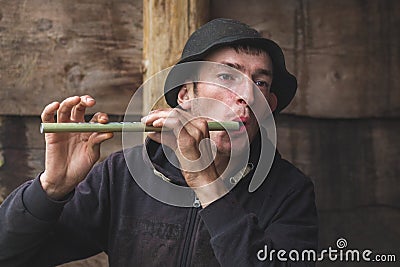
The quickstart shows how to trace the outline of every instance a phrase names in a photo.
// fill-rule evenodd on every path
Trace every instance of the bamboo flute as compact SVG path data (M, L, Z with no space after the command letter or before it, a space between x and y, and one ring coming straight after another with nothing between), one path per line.
M140 122L111 122L106 124L96 123L41 123L40 130L41 133L54 133L77 132L120 132L124 131L131 132L154 132L167 131L172 129L167 128L163 128L148 126ZM234 121L218 122L212 121L214 122L208 122L208 126L210 131L235 131L240 129L241 123Z

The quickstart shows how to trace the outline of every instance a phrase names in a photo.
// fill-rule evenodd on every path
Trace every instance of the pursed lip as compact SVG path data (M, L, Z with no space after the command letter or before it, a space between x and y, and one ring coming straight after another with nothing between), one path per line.
M239 122L241 123L240 127L238 131L233 131L233 133L242 133L246 131L246 126L248 123L249 119L250 118L245 116L242 116L238 117L232 120L235 121Z

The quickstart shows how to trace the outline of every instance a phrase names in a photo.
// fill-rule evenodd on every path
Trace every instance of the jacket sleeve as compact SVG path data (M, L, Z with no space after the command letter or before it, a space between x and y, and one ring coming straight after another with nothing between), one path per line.
M303 183L298 183L295 187L287 189L270 222L264 224L262 216L268 212L268 200L261 206L265 207L257 214L247 212L237 200L232 192L211 204L200 212L202 218L211 236L211 242L215 255L222 266L316 266L311 255L311 261L302 261L302 251L308 251L317 252L317 241L318 237L317 216L314 195L314 188L311 180L303 180ZM277 255L279 250L285 251L285 254ZM307 252L303 259L308 260ZM299 254L289 252L296 250Z
M90 181L100 179L102 165L98 163L83 183L79 184L75 190L62 201L55 201L47 197L41 185L39 178L27 182L10 194L0 207L0 266L52 266L74 260L85 258L96 254L103 250L104 239L107 232L101 222L107 212L107 191L103 183L95 183Z

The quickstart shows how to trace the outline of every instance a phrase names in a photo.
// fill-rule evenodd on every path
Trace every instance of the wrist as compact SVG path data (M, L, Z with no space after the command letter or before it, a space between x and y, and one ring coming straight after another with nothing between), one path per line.
M40 175L39 179L41 186L49 198L55 200L61 200L65 198L69 193L73 191L74 188L70 188L65 186L61 186L56 183L50 181L52 180L48 179L46 171Z

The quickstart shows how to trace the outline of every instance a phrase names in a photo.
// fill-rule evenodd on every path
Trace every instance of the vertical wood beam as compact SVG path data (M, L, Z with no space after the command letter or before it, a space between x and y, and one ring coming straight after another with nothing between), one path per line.
M173 65L179 60L182 49L190 34L209 19L209 0L144 0L143 5L143 67L143 81L148 80L151 76L164 69ZM163 88L161 84L148 90L144 90L143 95L143 111L145 112L151 109L162 107L166 107L167 105L164 99L156 103L159 96L163 94Z

